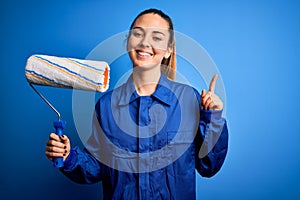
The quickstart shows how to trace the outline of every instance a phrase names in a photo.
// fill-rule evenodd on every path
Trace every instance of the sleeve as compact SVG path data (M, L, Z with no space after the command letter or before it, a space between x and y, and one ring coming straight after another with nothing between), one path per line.
M86 149L82 150L77 147L71 149L69 156L67 158L64 163L64 166L60 168L60 171L66 176L73 181L77 183L84 184L89 184L98 182L102 180L102 174L103 167L101 163L89 153Z
M90 153L91 151L87 147L82 150L77 147L71 149L70 153L66 160L65 160L64 165L60 170L63 174L75 182L83 184L89 184L98 182L102 180L105 173L104 171L107 170L104 164L98 161L96 157ZM94 128L96 123L97 125L99 122L99 100L95 107L95 113L93 121L93 127L92 134L89 140L94 141L98 134L98 129Z
M211 177L215 175L221 168L225 160L227 154L228 148L228 131L226 119L222 118L222 110L218 111L214 110L200 110L200 120L198 129L197 134L195 140L196 151L195 155L195 160L196 168L200 175L204 177ZM197 96L200 103L200 96L197 91Z
M204 177L211 177L215 175L221 168L224 162L227 153L228 147L228 131L227 124L225 119L221 118L221 111L216 111L202 110L200 113L200 122L198 132L196 138L196 143L197 141L196 148L196 168L200 175Z

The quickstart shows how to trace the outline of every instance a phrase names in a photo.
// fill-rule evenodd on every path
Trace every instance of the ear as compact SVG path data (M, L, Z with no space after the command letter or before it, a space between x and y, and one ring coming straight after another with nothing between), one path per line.
M172 47L168 47L166 52L164 56L165 59L168 59L172 53L173 52L173 48Z

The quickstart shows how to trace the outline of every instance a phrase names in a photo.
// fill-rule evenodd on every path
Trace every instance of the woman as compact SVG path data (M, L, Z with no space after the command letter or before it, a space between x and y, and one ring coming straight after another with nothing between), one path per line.
M60 170L68 177L77 183L94 183L102 180L104 199L196 199L195 168L202 176L211 177L219 171L224 161L228 146L228 134L226 122L221 116L223 106L222 102L214 92L214 88L217 76L213 76L208 93L204 89L201 95L192 87L172 81L175 77L176 67L175 43L172 20L160 10L150 9L142 12L137 16L130 27L130 32L127 42L127 48L133 67L133 72L127 82L118 88L108 92L99 99L95 107L92 135L86 145L86 149L81 150L77 147L71 148L70 141L66 135L59 137L52 132L46 146L46 155L51 160L56 157L63 157L64 165Z

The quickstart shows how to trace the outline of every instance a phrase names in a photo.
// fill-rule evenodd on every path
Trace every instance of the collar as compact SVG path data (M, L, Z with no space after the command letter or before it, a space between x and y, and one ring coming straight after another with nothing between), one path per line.
M163 103L167 105L170 105L172 93L171 87L172 81L168 80L166 76L162 73L156 89L154 93L151 96L155 98ZM131 75L128 79L126 83L121 87L121 94L120 99L118 104L121 106L123 105L127 105L140 98L135 89L133 81L133 76Z

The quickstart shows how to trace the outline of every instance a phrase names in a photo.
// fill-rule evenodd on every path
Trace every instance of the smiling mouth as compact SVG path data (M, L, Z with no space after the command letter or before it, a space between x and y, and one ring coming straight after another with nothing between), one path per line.
M151 57L154 55L151 53L139 50L136 50L137 55L140 57L145 58Z

